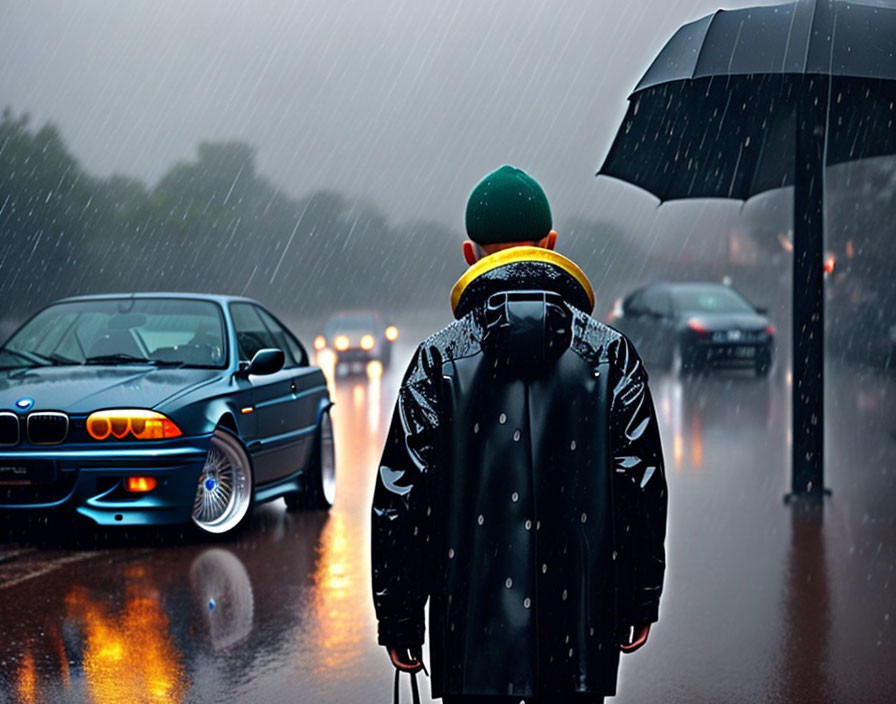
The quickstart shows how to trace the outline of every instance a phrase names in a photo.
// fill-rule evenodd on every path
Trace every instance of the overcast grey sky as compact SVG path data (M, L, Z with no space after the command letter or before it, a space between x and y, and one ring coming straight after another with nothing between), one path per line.
M556 215L573 213L626 221L629 211L655 212L655 201L628 186L593 177L625 112L627 95L669 36L682 24L715 10L720 0L506 0L451 2L444 0L244 0L0 0L0 103L57 123L74 153L91 172L121 172L154 181L176 160L191 157L201 139L240 138L257 145L260 171L292 195L320 187L332 187L376 199L395 221L432 217L460 231L467 194L481 176L506 161L528 170L545 185Z

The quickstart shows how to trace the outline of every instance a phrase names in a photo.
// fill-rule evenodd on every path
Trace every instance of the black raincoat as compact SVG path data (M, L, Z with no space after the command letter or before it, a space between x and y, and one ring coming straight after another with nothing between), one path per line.
M430 650L433 695L491 695L538 696L615 693L621 628L656 621L665 568L664 547L667 495L659 433L644 368L630 342L622 334L590 317L594 299L587 279L571 261L548 250L520 246L485 258L469 269L451 295L457 321L420 345L404 378L378 473L372 512L372 572L380 645L413 646L424 641L424 606L429 598Z

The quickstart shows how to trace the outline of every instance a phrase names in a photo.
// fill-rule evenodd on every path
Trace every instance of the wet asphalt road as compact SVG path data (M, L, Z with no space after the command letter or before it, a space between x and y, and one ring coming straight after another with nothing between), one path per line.
M337 443L338 499L331 513L288 514L281 500L258 508L247 529L234 539L199 542L175 530L102 534L60 526L50 529L8 527L0 551L0 702L253 702L390 702L392 673L384 652L375 645L375 624L369 592L368 513L376 465L403 367L411 349L406 335L396 354L396 365L381 378L347 378L336 381L334 419ZM655 373L651 383L661 422L670 488L669 567L661 618L646 648L623 659L617 702L896 702L896 521L896 378L832 364L828 371L828 485L834 489L822 516L782 505L787 486L789 389L783 364L766 381L730 374L680 381Z

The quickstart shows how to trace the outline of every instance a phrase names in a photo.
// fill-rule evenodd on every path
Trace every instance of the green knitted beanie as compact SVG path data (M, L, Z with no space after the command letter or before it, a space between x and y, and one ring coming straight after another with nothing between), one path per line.
M473 190L468 201L466 211L466 228L469 239L481 245L523 241L537 241L543 238L551 231L552 217L547 197L539 184L525 172L507 164L485 177Z

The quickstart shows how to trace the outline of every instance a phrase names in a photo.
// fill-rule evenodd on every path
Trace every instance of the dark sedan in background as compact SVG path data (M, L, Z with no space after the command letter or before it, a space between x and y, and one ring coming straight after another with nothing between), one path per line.
M284 496L288 507L328 508L334 501L335 470L329 396L323 372L310 364L304 346L272 315L253 300L224 296L155 293L82 297L62 300L35 314L0 349L0 514L71 509L101 525L193 523L203 532L226 533L241 524L252 504Z
M773 362L775 329L762 309L756 308L735 290L721 283L657 283L637 290L615 304L610 323L629 337L649 368L655 366L680 374L724 367L753 369L758 376L767 376Z

